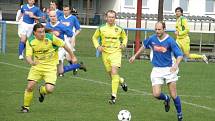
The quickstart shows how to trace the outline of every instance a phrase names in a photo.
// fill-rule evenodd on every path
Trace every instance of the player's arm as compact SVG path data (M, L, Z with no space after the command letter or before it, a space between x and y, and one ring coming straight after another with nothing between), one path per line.
M93 43L95 48L99 50L101 53L103 51L103 47L100 45L98 40L100 36L100 32L99 27L95 32L92 38Z
M133 63L136 58L145 48L144 46L141 46L139 49L129 60L130 63Z
M189 28L188 23L186 18L182 18L181 21L181 32L180 30L178 34L180 35L178 36L183 35L181 36L188 34L189 32Z
M183 53L175 41L174 39L171 44L171 50L172 50L174 55L176 59L176 60L174 64L171 68L170 70L171 72L175 72L177 70L179 65L183 58Z
M26 44L26 59L27 63L28 63L33 66L38 64L38 62L33 60L32 58L33 52L33 50L29 43L29 41L27 41Z
M126 47L128 40L127 36L124 30L122 28L121 36L122 40L121 47L120 48L124 49Z

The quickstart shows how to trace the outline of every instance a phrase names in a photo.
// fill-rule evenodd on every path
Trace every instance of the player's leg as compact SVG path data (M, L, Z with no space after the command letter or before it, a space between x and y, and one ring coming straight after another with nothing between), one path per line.
M170 95L174 102L175 107L177 112L177 116L179 121L182 121L182 116L181 103L179 95L178 97L177 94L176 82L178 79L178 75L177 77L178 69L176 72L172 73L168 76L166 76L166 83L167 83Z
M43 73L44 75L43 79L45 80L45 85L40 86L39 91L40 96L39 99L40 102L43 102L45 98L45 95L52 93L54 91L55 83L56 85L57 73L57 68L55 67L53 67L52 70L49 70Z
M21 35L19 43L19 52L18 50L19 58L20 60L24 59L24 53L25 45L27 37L26 35L22 34Z
M40 72L39 72L36 70L31 68L31 69L28 75L28 84L25 90L24 95L24 103L22 107L21 111L25 113L29 111L30 105L32 101L33 95L33 91L37 82L35 82L41 78Z
M154 67L152 70L151 74L152 90L153 96L159 100L163 100L164 102L165 111L168 112L170 108L170 99L168 95L163 93L161 90L161 87L164 83L163 72L164 74L165 70L162 70L159 68Z
M177 96L176 86L176 82L171 82L167 84L169 85L168 86L170 94L174 102L175 107L177 112L177 117L179 121L182 121L182 112L181 105L181 101L179 96Z

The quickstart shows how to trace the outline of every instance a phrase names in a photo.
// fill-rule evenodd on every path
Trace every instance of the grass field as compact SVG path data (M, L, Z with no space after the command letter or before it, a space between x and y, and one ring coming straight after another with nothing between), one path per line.
M125 93L120 88L116 105L111 105L107 102L110 96L111 87L109 78L106 74L102 63L101 58L95 58L95 52L91 40L93 29L84 29L81 33L77 40L77 53L78 59L84 62L87 66L88 71L86 72L79 71L77 77L72 76L72 73L67 73L64 77L57 80L57 85L53 94L47 96L43 103L39 103L38 98L38 90L35 91L30 113L26 114L20 113L20 107L23 103L23 94L27 83L26 79L30 66L24 61L19 61L17 55L18 41L16 33L16 26L9 26L7 29L7 51L6 55L0 54L0 121L117 121L117 115L120 110L125 109L129 110L132 115L132 121L176 121L176 115L175 108L172 100L170 112L166 113L163 107L163 102L154 99L151 95L151 85L150 78L151 66L148 60L137 61L133 64L129 64L127 59L123 59L122 66L120 70L120 75L125 78L129 86L129 91ZM202 62L191 62L185 63L183 62L180 66L180 79L178 82L178 95L180 95L182 100L182 108L184 116L184 121L215 121L215 99L214 80L215 76L214 72L215 64L211 63L207 65ZM166 86L162 91L167 92ZM41 81L38 85L44 84Z

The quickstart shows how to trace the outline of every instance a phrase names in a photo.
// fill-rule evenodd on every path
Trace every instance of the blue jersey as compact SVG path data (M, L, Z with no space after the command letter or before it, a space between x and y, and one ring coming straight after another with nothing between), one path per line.
M35 6L34 5L30 7L29 4L27 4L23 5L23 7L21 8L21 12L23 15L23 21L28 24L33 24L35 22L34 19L35 18L31 18L29 15L29 12L32 12L35 16L40 17L41 17L42 14L39 8Z
M159 39L156 34L154 34L147 39L143 41L144 47L147 48L151 49L151 55L150 53L152 65L155 67L171 67L173 63L173 56L177 57L176 58L183 55L182 51L180 49L173 38L168 35L162 40L159 40Z
M58 21L55 25L52 25L51 22L49 22L46 24L46 28L49 29L50 29L54 32L52 33L59 38L63 39L64 41L64 35L68 35L66 36L71 37L73 36L73 34L72 30L68 29L65 25Z
M60 21L69 28L73 30L73 26L75 29L76 30L80 30L80 25L79 21L76 16L72 15L67 16L69 17L62 16L59 18L59 22Z

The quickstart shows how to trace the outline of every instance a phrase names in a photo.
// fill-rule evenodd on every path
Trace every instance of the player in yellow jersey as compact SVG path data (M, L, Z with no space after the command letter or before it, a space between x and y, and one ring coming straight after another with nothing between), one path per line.
M177 7L175 10L176 16L176 31L175 33L176 37L176 41L179 46L185 55L185 60L186 58L195 59L203 59L204 62L208 64L208 60L206 56L204 55L194 54L190 54L190 39L188 34L189 32L189 28L187 20L183 15L183 9L181 7Z
M21 111L25 113L29 112L30 103L31 103L33 96L33 91L36 85L40 80L44 80L45 81L45 85L44 86L40 86L39 90L40 96L38 101L43 102L44 98L45 95L53 92L55 85L57 77L57 65L59 61L58 60L58 47L62 47L68 52L71 57L72 60L75 64L77 61L77 59L73 53L69 48L64 42L64 41L51 34L47 33L45 33L45 27L41 24L39 23L34 25L33 31L33 35L29 38L26 44L26 58L27 62L31 65L31 68L27 78L28 82L27 86L24 93L24 104L22 107Z
M127 91L127 85L122 77L119 76L118 71L118 70L121 66L121 59L122 55L121 51L126 47L127 43L127 37L125 31L120 27L115 24L116 14L116 12L112 10L108 10L106 13L106 24L100 26L95 32L92 38L93 43L95 47L98 51L102 52L102 57L104 65L106 69L112 80L112 91L111 98L109 101L110 104L115 104L117 95L117 92L119 84L120 84L123 90L126 91ZM99 37L101 39L101 43L98 42Z

